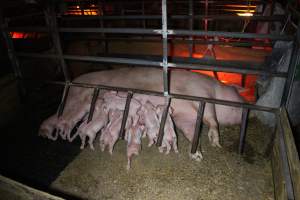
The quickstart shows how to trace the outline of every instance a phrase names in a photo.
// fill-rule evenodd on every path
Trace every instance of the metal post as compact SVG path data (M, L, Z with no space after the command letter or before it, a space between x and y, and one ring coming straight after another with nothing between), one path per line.
M168 43L167 38L168 40L167 25L167 5L166 0L162 0L162 29L163 47L163 64L162 62L163 70L163 81L164 91L164 95L167 96L169 95L169 90L168 73Z
M247 125L247 121L249 110L248 108L244 108L242 114L242 122L240 127L240 131L239 146L238 153L241 154L243 153L244 149L245 140L246 134Z
M192 143L191 154L195 154L197 150L201 133L202 126L202 122L205 106L205 102L200 102L199 105L197 113L197 117L196 124L194 132L193 140Z
M164 131L165 123L169 113L168 113L171 100L171 98L170 97L166 97L166 106L162 114L160 125L158 136L157 142L156 144L158 147L162 145L162 141L164 136Z
M99 93L99 88L95 88L94 91L90 107L90 109L87 122L88 122L88 123L92 120L95 107Z
M194 19L193 14L194 16L193 9L193 0L189 0L189 13L188 13L190 18L189 21L189 30L191 30L192 32L194 24ZM194 48L193 36L189 36L190 41L189 46L189 55L191 58L192 56L193 58Z
M292 87L296 71L297 64L299 64L299 51L300 33L300 29L298 29L297 32L296 36L293 43L293 47L292 54L290 60L288 71L288 76L285 82L285 84L281 101L281 105L284 105L287 109L289 105L289 102L292 90ZM300 27L300 23L298 23L298 27Z
M130 104L133 94L130 90L130 93L129 91L126 99L126 102L124 110L123 115L121 126L119 137L122 139L126 138L125 137L125 129L127 120L130 107Z
M205 0L205 12L204 27L205 31L208 31L208 21L207 17L208 13L208 0ZM207 36L204 37L207 38Z
M62 99L57 112L57 116L60 117L63 113L63 112L66 102L69 92L70 86L69 84L66 84L64 88Z
M6 29L8 25L8 22L3 20L2 16L0 16L0 21L2 24L2 32L1 30L4 39L6 43L8 54L9 60L10 58L11 63L14 73L16 80L17 78L17 83L18 91L21 103L24 103L26 94L26 89L22 80L23 77L22 74L20 67L20 63L15 51L12 39L10 34Z
M58 55L59 59L63 72L65 79L66 82L70 82L71 79L70 78L69 72L67 66L63 57L63 53L60 40L58 29L57 27L56 14L53 6L49 6L51 7L45 11L45 16L50 29L50 33L49 33L51 36Z

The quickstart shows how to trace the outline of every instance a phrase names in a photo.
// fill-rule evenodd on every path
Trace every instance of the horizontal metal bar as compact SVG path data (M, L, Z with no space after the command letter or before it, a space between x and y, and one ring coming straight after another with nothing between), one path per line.
M205 36L213 36L227 37L236 38L259 39L263 39L278 40L289 41L294 39L294 36L290 35L283 35L261 34L252 33L232 32L209 31L183 30L172 30L168 29L168 35L182 35ZM161 29L151 29L129 28L74 28L63 27L59 28L59 32L78 33L111 33L134 34L142 34L161 35L162 31ZM6 29L9 31L13 31L32 32L46 32L49 30L44 27L11 27Z
M235 102L224 100L201 97L187 95L183 95L174 93L170 93L168 97L172 98L195 101L203 101L207 103L217 104L229 106L246 108L254 110L270 112L274 113L277 112L278 108L275 108L257 105L246 103ZM164 97L164 96L163 92L154 91L148 90L143 90L131 88L119 87L115 87L97 84L80 83L76 82L73 82L69 83L70 86L88 88L96 88L110 90L117 91L130 92L141 94L151 95ZM44 83L60 85L65 85L65 82L61 81L38 80L26 79L22 79L25 81L43 82Z
M185 35L204 36L217 36L226 37L239 38L258 39L268 39L275 40L290 41L294 39L294 36L288 35L282 35L264 34L250 33L234 32L230 32L210 31L199 31L181 30L168 30L168 34L173 35Z
M176 20L181 19L192 19L190 18L204 20L204 19L211 20L223 20L221 21L228 20L242 20L263 21L282 21L287 17L284 15L264 16L253 16L249 17L233 15L206 15L208 16L202 15L172 15L167 17L169 18L167 19L172 19ZM160 15L127 15L107 16L70 16L66 15L61 17L62 20L95 20L99 19L104 20L118 20L122 19L127 20L125 19L132 20L161 20L162 16Z
M223 72L247 74L267 75L271 76L282 77L286 77L288 73L284 72L276 72L266 71L259 69L250 69L238 67L236 66L251 66L251 63L242 62L226 61L213 61L202 59L195 59L181 58L181 60L178 57L177 60L179 62L185 60L194 60L194 63L187 63L189 62L181 63L177 63L169 62L168 65L169 68L175 68L195 70L218 71ZM125 64L140 65L151 66L162 67L162 62L158 61L147 60L139 59L133 59L113 57L101 57L89 56L67 55L63 55L64 59L81 61L102 62ZM22 57L41 58L57 58L59 56L48 54L27 53L19 52L15 54ZM260 67L255 65L254 66L252 62L253 67Z

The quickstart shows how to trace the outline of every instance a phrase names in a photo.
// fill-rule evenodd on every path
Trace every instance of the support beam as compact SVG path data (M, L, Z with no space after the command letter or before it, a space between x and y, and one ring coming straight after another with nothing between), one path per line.
M162 114L161 118L159 131L157 141L156 146L160 147L162 144L163 139L164 135L164 129L167 117L168 117L169 111L169 107L171 102L171 98L170 97L166 97L166 103L165 108Z
M130 104L133 94L131 91L129 91L126 99L126 102L124 110L123 115L121 126L120 133L119 135L121 139L124 139L125 137L125 129L128 116L130 107Z
M95 108L95 107L99 93L99 88L95 88L94 91L90 107L88 118L87 123L88 121L88 123L92 120Z
M199 105L197 113L197 117L196 124L194 132L193 140L192 143L191 154L195 154L197 150L201 133L202 125L202 121L204 113L205 107L205 102L200 102Z
M248 108L244 108L242 114L242 122L240 127L240 131L239 146L238 153L241 154L243 153L244 149L246 133L247 125L247 121L249 110Z

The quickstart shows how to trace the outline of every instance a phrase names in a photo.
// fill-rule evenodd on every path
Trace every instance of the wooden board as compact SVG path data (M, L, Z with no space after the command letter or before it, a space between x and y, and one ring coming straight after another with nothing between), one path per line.
M53 200L63 200L63 198L58 197L42 191L32 188L23 184L10 179L0 175L0 200L16 199L21 200L34 199Z

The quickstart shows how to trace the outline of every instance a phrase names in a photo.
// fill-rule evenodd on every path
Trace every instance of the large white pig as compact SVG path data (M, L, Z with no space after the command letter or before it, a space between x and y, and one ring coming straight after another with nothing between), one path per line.
M133 88L146 90L150 90L162 92L163 90L162 69L150 68L138 67L140 68L123 68L112 70L102 71L85 74L75 79L74 82L88 83L95 84L100 84L109 86ZM240 102L244 101L235 88L224 84L215 79L205 75L184 70L172 70L170 73L170 91L173 93L226 100ZM240 108L210 104L206 104L203 120L204 123L209 126L209 130L208 134L210 141L213 146L220 146L219 137L218 124L235 124L240 123L241 119L242 111ZM192 141L196 119L196 115L198 107L198 102L173 99L171 105L174 110L172 116L176 126L182 130L187 138ZM69 99L76 101L76 96L81 94L85 88L71 88ZM196 152L196 157L201 158L199 152ZM73 94L75 98L71 98Z

